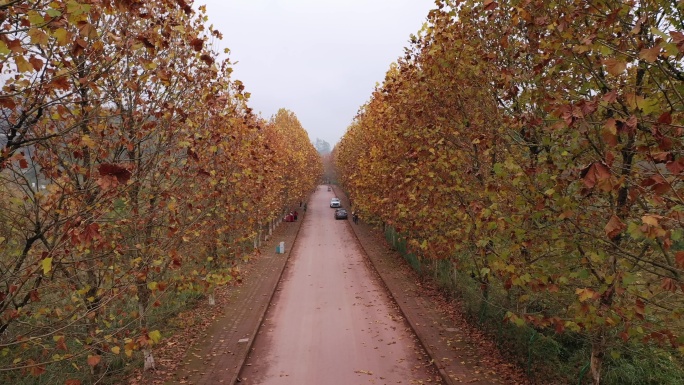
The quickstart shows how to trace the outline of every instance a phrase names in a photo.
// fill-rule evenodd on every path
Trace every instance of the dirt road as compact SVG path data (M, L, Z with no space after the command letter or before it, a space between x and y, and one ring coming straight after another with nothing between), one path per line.
M329 203L334 194L322 186L312 197L308 205L309 210L296 241L282 280L246 363L239 376L242 384L400 384L439 383L439 379L408 325L369 266L350 229L351 221L335 220Z

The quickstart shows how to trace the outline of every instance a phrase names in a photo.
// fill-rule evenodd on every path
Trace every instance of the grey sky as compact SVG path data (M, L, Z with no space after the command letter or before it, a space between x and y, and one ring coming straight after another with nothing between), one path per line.
M367 101L377 82L381 82L391 63L401 56L410 36L421 28L430 9L434 7L435 0L195 0L195 6L206 5L210 24L223 33L220 49L229 48L231 60L238 62L232 77L243 81L247 91L251 93L250 106L267 118L274 114L279 108L287 108L296 114L312 140L320 137L334 146L343 135L361 105Z

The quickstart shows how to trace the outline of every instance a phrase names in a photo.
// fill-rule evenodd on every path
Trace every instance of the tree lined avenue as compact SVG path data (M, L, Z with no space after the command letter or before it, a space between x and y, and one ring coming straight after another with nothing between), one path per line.
M222 33L207 24L206 8L185 0L0 0L0 383L78 385L123 382L137 366L154 376L155 356L180 314L205 301L213 305L216 288L237 285L250 277L243 270L257 256L291 209L306 201L309 208L284 279L242 375L250 383L384 383L437 381L410 329L379 284L350 230L351 221L336 221L328 204L334 193L316 186L328 179L347 194L362 222L379 227L425 282L439 286L441 294L536 383L677 385L684 382L684 7L682 1L502 0L435 0L435 8L355 116L343 138L333 147L320 139L314 145L295 113L283 108L268 119L253 111L245 84L232 78L233 64L225 52L216 52Z

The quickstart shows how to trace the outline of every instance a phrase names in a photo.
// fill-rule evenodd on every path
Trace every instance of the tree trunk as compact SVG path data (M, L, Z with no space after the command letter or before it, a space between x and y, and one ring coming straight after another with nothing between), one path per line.
M145 348L144 350L143 348L144 362L144 371L148 371L155 370L155 361L152 352L150 348Z
M150 295L150 291L147 286L146 282L141 282L138 286L139 308L139 315L141 330L147 330L146 314L145 313L147 309ZM143 348L144 362L144 371L155 370L155 363L151 347L148 345Z
M215 294L215 288L209 293L208 298L208 302L210 306L215 306L216 304L215 297L214 292Z
M590 371L593 385L599 385L601 378L601 373L606 344L605 336L605 332L601 328L594 337L592 341L592 347L590 365Z
M88 271L89 283L93 285L87 293L87 298L96 298L92 301L86 301L86 306L88 314L86 317L87 327L89 335L93 336L97 335L99 327L98 322L98 314L100 313L100 309L102 298L101 296L97 295L97 286L98 287L96 276L92 271ZM91 366L90 371L92 378L96 379L102 376L105 365L101 364L94 365L96 366ZM96 342L92 344L93 356L104 356L104 351L100 342Z
M487 276L481 277L481 283L480 287L483 300L480 305L480 316L479 322L482 324L487 316L488 312L489 298L490 291L489 280Z

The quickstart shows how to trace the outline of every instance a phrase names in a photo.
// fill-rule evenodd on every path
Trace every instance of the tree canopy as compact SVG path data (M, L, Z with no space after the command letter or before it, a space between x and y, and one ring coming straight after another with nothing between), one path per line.
M110 0L16 1L0 3L0 70L3 88L0 97L0 302L0 374L7 383L32 375L44 383L91 383L135 357L144 357L146 369L154 365L151 347L160 342L163 334L153 326L188 293L204 293L241 275L234 262L252 254L256 238L291 205L307 196L323 169L320 159L294 114L283 109L269 122L254 114L248 104L249 95L241 81L231 79L231 61L221 60L213 48L221 33L208 26L204 7L195 11L183 0L136 1Z
M427 259L452 261L458 271L472 272L485 298L494 290L508 293L507 321L555 334L582 334L590 348L591 377L599 384L606 356L633 342L684 352L682 320L684 281L682 146L684 108L682 95L684 40L681 5L669 2L575 1L486 1L438 1L422 31L411 39L403 57L393 64L334 151L340 177L362 213L391 225L406 237L413 251Z

